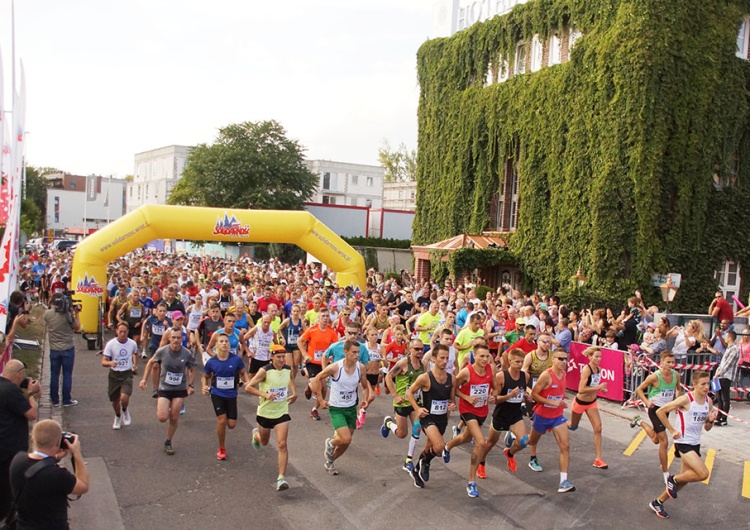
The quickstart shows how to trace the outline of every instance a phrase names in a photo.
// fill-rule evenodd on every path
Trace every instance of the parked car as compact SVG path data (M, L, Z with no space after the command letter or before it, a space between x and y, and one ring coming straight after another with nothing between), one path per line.
M52 245L52 249L59 251L64 251L72 248L77 246L78 242L77 240L55 240Z

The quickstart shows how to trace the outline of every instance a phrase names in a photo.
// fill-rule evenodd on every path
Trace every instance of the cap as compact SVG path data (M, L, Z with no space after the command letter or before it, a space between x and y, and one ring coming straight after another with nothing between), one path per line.
M286 353L286 349L284 346L277 344L272 344L270 348L271 353Z
M525 323L525 322L524 318L517 318L515 322L517 327L519 325L524 325Z
M651 322L647 324L647 328L651 328L654 329L656 328L656 324L653 322Z
M412 292L412 288L411 287L407 287L403 289L402 292L406 293L410 293Z
M200 280L205 280L205 276L204 274L200 274L199 277Z
M423 302L420 307L426 308L429 307L429 304L425 302Z
M180 311L179 310L171 312L171 316L172 320L176 320L180 318L184 318L184 314Z
M539 309L543 310L547 310L547 304L544 302L543 302L539 304Z
M311 279L307 281L308 286L309 285L313 285L314 283L315 282Z

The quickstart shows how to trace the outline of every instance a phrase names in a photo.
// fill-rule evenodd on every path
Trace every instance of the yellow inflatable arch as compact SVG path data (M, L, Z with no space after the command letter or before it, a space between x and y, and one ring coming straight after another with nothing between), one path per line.
M335 272L338 284L355 286L364 289L366 280L364 260L361 255L307 211L248 210L160 205L145 205L117 220L84 239L78 246L74 256L71 283L75 290L75 298L81 301L82 308L80 318L83 333L95 333L98 329L98 302L105 293L107 284L106 269L109 262L153 240L161 238L192 240L268 243L273 242L295 244L315 256Z

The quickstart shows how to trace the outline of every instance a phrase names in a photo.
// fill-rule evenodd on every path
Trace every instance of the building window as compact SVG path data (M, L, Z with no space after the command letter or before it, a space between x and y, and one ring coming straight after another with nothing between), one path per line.
M358 184L358 175L352 175L351 180L352 185L357 186Z
M336 197L334 196L323 195L322 199L324 204L336 205Z
M526 47L525 42L522 41L517 44L516 48L514 68L514 75L519 75L525 73L526 55Z
M551 35L549 43L550 48L549 51L549 56L548 63L550 66L562 63L561 62L561 40L558 34L556 32Z
M715 271L714 278L716 279L719 286L719 290L723 293L725 299L731 303L737 311L738 309L732 299L732 296L736 296L739 292L740 282L740 267L738 262L732 261L726 261L720 270Z
M329 172L325 172L324 174L323 172L323 182L322 187L325 191L330 189L330 174Z
M531 45L531 63L530 68L531 72L535 72L541 69L542 65L543 55L543 45L540 40L538 35L534 35Z
M60 200L59 196L55 196L54 199L54 222L59 224L60 220L60 211L59 213L60 205Z
M575 44L582 34L575 26L572 26L569 32L568 44L568 48L569 52L574 48Z
M70 185L71 190L75 190L76 188L76 182L75 180L71 180Z
M750 24L748 24L748 18L742 19L742 21L738 30L736 45L736 56L743 59L748 59L748 31L750 28Z
M373 177L371 176L367 176L366 179L366 186L368 187L372 187L373 185Z

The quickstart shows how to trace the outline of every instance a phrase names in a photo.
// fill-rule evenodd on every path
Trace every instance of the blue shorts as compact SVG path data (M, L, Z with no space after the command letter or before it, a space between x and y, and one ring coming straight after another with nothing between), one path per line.
M542 434L546 433L558 426L566 423L567 419L563 415L553 418L545 418L535 414L532 426L533 429Z

